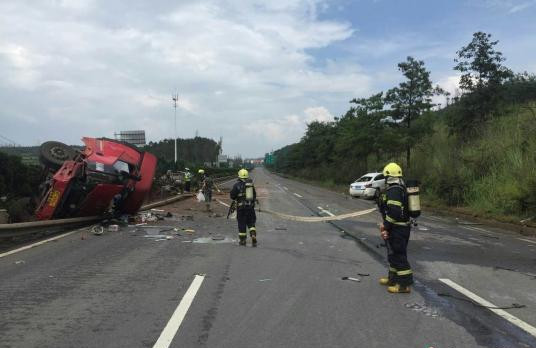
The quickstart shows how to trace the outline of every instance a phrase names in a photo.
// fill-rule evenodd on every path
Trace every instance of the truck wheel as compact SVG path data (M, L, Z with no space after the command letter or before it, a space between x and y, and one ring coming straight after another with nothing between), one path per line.
M65 161L74 159L76 153L74 149L67 145L63 143L55 141L49 141L44 143L40 146L39 155L40 160L43 165L51 169L56 170L62 166Z

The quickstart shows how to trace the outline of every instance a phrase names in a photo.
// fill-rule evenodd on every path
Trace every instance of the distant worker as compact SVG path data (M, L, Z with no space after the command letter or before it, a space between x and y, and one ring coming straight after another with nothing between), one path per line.
M185 168L184 179L184 189L186 192L190 192L191 186L191 178L192 176L190 172L189 168Z
M389 163L383 170L386 182L386 189L380 196L378 202L378 206L383 219L383 223L380 227L381 236L385 241L388 253L389 270L388 277L382 277L379 284L388 286L388 292L393 293L409 293L411 290L410 286L413 282L413 276L411 268L407 258L407 250L410 234L411 225L407 191L402 176L402 169L397 163Z
M210 176L206 174L204 170L203 169L199 169L198 173L201 177L201 191L203 194L205 198L206 205L207 211L211 211L210 205L212 200L212 197L213 189L220 191L216 186L214 182Z
M256 221L255 207L256 197L256 191L252 181L249 177L249 173L245 168L238 171L238 180L234 185L230 193L230 198L236 202L237 216L239 235L239 245L246 246L247 233L248 229L252 240L252 246L257 247L256 229L255 225Z

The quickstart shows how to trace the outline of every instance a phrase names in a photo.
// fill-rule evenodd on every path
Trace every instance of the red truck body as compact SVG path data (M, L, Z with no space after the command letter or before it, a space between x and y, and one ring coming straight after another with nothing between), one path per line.
M58 171L49 179L41 201L35 213L39 220L45 220L58 218L102 215L108 211L115 196L120 195L120 212L126 214L134 214L139 210L151 189L156 167L156 157L150 153L141 151L132 145L111 139L86 137L82 139L86 146L82 153L72 160L66 160Z

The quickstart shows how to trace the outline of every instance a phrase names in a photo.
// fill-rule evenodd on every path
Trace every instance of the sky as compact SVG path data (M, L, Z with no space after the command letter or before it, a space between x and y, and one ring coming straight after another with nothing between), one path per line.
M507 59L505 64L516 72L527 71L536 74L536 0L453 0L449 1L411 0L178 0L173 1L53 0L0 0L0 144L38 145L49 139L80 145L82 136L109 137L122 130L145 129L148 140L155 141L174 136L174 111L171 97L176 91L179 96L176 135L182 138L200 136L223 140L223 152L231 156L255 157L300 140L309 122L330 120L345 113L351 99L369 96L395 86L403 80L396 64L411 56L424 61L434 83L454 93L459 76L453 69L456 51L469 42L476 31L490 32Z

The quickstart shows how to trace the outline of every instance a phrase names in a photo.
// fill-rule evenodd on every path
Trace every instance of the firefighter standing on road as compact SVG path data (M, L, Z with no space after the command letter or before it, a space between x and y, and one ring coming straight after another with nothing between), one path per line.
M245 168L238 171L238 180L234 185L230 193L231 199L236 201L237 205L237 217L239 233L239 245L246 246L247 232L249 230L252 241L252 246L257 247L256 230L255 226L256 220L255 208L256 196L255 188L251 179L249 179L249 173Z
M381 194L378 204L383 219L383 223L380 227L382 238L385 240L388 252L389 271L388 276L380 279L380 284L387 285L389 293L409 293L411 289L410 286L413 282L413 277L411 268L407 258L407 246L409 241L411 225L407 191L402 176L402 170L400 166L395 163L390 163L383 169L383 174L386 179L386 188L385 192Z

